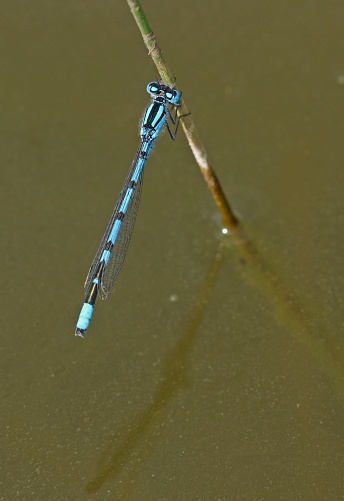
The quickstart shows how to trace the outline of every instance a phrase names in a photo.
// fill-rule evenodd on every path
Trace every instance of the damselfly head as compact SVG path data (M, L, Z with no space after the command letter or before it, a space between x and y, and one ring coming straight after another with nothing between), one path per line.
M157 96L163 96L169 103L174 104L178 103L178 102L180 98L180 93L175 89L166 84L162 84L158 82L151 82L147 85L146 89L149 94L154 98Z

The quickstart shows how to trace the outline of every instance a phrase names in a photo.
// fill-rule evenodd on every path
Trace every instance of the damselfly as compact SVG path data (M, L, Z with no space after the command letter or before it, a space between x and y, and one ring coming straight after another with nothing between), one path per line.
M75 335L84 337L92 316L96 299L98 295L105 300L114 286L125 257L135 221L139 204L142 186L143 169L154 144L165 124L172 140L175 139L179 123L176 109L180 107L180 94L176 89L160 82L150 82L146 89L152 99L150 106L145 110L140 129L140 144L125 181L105 232L91 266L85 282L86 297L78 319ZM173 133L170 127L169 122L176 126ZM174 108L175 113L171 114Z

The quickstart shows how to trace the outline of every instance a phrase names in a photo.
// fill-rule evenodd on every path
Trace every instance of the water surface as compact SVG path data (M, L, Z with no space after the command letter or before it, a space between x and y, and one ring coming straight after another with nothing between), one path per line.
M342 23L344 8L340 1L218 2L156 2L145 0L144 7L186 99L226 193L271 275L277 278L274 286L246 261L230 239L221 246L219 217L182 134L173 145L165 133L147 164L143 196L133 239L117 286L106 302L99 302L86 340L74 338L75 323L83 300L83 282L138 143L138 123L147 101L145 85L158 77L125 2L45 2L3 1L0 10L1 68L0 152L2 221L1 451L2 500L233 500L340 500L343 496L343 404L344 400L343 284L343 125L344 77Z

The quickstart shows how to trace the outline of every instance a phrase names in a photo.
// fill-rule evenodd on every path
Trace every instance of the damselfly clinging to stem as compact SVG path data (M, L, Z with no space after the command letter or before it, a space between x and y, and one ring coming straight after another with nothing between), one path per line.
M107 298L115 283L125 257L137 214L141 194L143 169L154 144L158 137L164 125L165 125L172 140L175 139L179 123L176 110L180 107L180 93L172 87L159 82L152 82L147 85L147 90L153 101L145 111L140 128L140 144L125 181L105 232L91 266L85 282L86 297L78 319L75 335L84 337L92 316L96 299L98 295L103 299ZM170 122L175 126L175 131L171 131ZM174 109L175 113L170 112Z

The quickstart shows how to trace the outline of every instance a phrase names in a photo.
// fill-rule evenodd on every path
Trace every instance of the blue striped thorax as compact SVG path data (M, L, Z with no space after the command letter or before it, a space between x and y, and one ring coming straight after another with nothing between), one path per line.
M161 84L158 82L150 82L147 86L146 90L151 96L153 100L152 104L146 110L142 123L140 132L141 138L148 133L151 138L156 138L159 134L166 120L166 106L170 104L175 106L178 102L180 98L179 92L166 84Z

